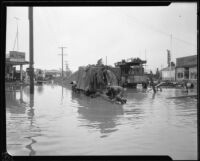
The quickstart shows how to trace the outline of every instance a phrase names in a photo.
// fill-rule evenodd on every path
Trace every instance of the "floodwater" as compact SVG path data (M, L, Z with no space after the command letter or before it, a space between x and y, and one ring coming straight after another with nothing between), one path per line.
M175 99L166 99L169 97L184 95L183 89L163 89L163 91L155 94L152 91L147 93L140 89L129 89L126 91L127 103L123 105L113 104L99 97L92 99L82 95L72 93L70 88L52 84L50 85L45 84L42 86L35 86L34 96L29 94L29 86L23 87L6 87L6 115L7 137L7 149L8 153L15 156L20 155L25 156L36 155L168 155L173 159L197 159L197 99L193 98ZM190 91L191 95L195 91Z

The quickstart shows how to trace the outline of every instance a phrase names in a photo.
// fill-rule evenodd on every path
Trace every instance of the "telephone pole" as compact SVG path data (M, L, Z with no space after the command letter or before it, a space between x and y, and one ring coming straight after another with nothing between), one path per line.
M65 61L66 72L67 71L69 70L68 64L68 61Z
M34 92L34 65L33 65L34 63L33 58L34 54L34 50L33 45L34 47L33 43L34 45L33 32L33 7L29 7L29 11L28 9L29 13L29 54L30 54L29 58L30 64L29 63L30 77L30 93L33 94Z
M145 49L145 62L146 60L145 67L145 73L146 71L146 65L147 61L146 56L146 47Z
M172 80L171 73L171 61L172 49L172 33L170 36L170 80Z
M17 25L17 30L15 39L14 44L13 51L14 51L16 43L17 41L17 51L19 51L19 44L18 39L19 35L18 26L18 22L19 18L17 17L13 17L16 19Z
M64 57L63 50L64 48L68 48L66 47L58 47L61 48L62 52L63 53L58 55L62 55L61 60L62 60L62 64L61 62L62 66L62 77L63 79L63 55ZM65 53L65 55L66 55L66 54Z

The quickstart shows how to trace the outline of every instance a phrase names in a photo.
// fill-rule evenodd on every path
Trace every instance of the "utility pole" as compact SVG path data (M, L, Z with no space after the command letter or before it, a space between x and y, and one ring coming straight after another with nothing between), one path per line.
M68 61L65 61L66 72L67 71L71 70L69 68L69 66Z
M13 50L14 52L16 41L17 43L17 52L19 50L19 46L18 35L19 35L18 28L18 22L19 18L17 17L13 17L16 19L17 23L17 30L15 39L14 44Z
M172 49L172 33L170 36L170 51L171 49L170 54L170 80L172 80L171 71L171 61Z
M63 55L64 57L63 50L64 48L68 48L66 47L58 47L61 48L62 52L63 53L58 55L62 55L61 60L62 60L62 64L61 62L62 66L62 77L63 79Z
M145 67L145 73L146 71L146 65L147 61L146 56L146 48L145 50L145 62L146 60Z
M34 43L33 38L33 7L29 7L28 10L29 8L28 12L29 10L29 55L30 53L29 59L30 63L29 61L30 65L29 63L30 77L30 94L33 94L34 92L34 64L33 66L34 62L33 60L34 52L34 47L33 49L34 44L32 43Z

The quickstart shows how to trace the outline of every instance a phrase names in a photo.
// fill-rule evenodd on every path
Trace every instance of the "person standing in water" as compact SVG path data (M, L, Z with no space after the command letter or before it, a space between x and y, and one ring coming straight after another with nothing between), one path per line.
M119 86L112 86L108 85L107 87L107 91L106 95L108 95L111 100L115 100L122 103L123 104L124 102L125 104L127 100L122 97L124 97L124 93L125 89L123 87Z

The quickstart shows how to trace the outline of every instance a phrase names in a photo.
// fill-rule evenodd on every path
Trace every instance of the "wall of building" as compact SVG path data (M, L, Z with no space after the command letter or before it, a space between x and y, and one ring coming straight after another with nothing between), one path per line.
M189 79L192 80L197 80L197 67L193 67L189 68Z
M163 70L162 73L162 80L175 80L175 70L170 70L172 71L168 70Z
M176 61L176 81L178 81L187 80L192 82L193 81L195 82L197 79L197 55L194 55L185 57L177 58Z
M190 67L189 70L189 78L186 78L185 76L186 68L176 68L176 79L177 81L188 80L197 80L197 67Z
M179 81L184 80L184 73L185 69L183 68L176 68L176 81Z

